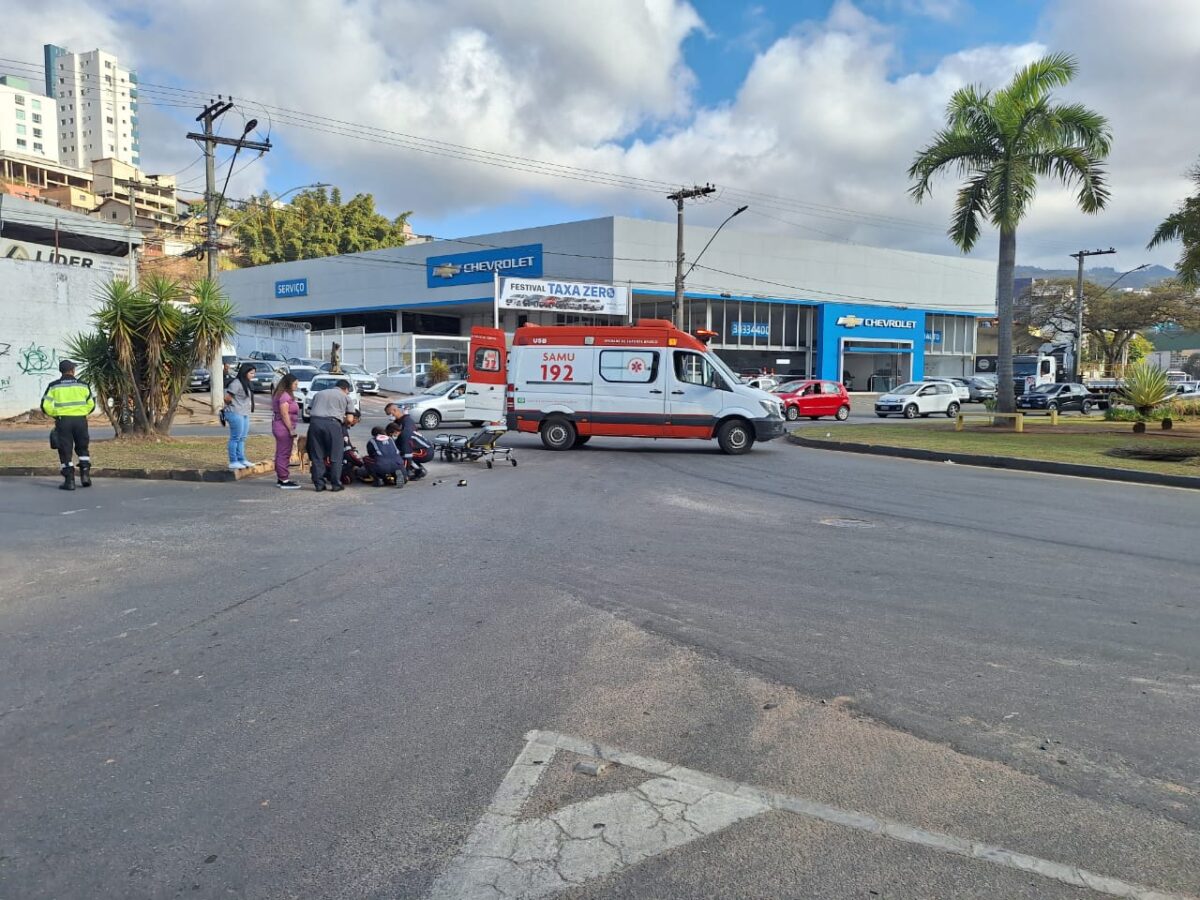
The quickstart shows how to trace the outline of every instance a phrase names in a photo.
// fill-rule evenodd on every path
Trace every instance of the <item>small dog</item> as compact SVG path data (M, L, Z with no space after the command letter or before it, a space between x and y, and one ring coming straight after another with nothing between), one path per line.
M296 440L296 452L298 456L299 471L304 473L309 467L310 461L307 449L307 433L303 434L298 434Z

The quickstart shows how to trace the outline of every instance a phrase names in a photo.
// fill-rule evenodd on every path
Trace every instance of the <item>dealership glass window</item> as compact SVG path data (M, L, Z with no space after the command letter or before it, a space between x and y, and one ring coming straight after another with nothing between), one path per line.
M603 350L600 354L599 369L601 377L605 382L620 383L651 383L657 380L657 372L660 354L656 351L632 350Z

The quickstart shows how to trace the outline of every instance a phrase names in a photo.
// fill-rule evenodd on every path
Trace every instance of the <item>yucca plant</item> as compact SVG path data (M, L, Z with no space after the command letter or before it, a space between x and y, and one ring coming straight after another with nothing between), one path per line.
M208 359L234 331L232 306L217 286L207 281L197 284L193 299L180 282L153 276L138 290L119 280L105 287L100 308L92 315L97 330L75 336L69 343L69 352L81 362L81 375L89 384L119 435L168 435L192 368Z
M433 356L430 363L426 382L426 386L430 386L447 381L450 377L450 368L447 361Z
M1174 390L1169 382L1165 371L1144 362L1140 362L1128 368L1124 377L1124 385L1120 392L1142 418L1149 417L1156 407L1161 405L1172 397Z

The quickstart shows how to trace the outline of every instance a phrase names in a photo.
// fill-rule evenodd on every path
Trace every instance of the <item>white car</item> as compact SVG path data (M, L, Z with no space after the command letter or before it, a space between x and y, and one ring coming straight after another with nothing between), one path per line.
M342 363L340 366L342 375L352 381L356 391L367 394L379 394L379 386L377 378L360 365ZM321 373L329 373L332 365L327 362L321 364L320 369Z
M954 388L960 403L970 402L971 394L969 386L964 382L950 378L935 376L925 376L922 382L929 383L944 382L950 384Z
M422 394L400 401L396 401L396 405L405 408L418 421L420 429L431 430L436 428L444 421L463 420L465 415L465 395L467 383L461 380L453 380L440 383L426 390ZM483 421L473 421L472 424L480 425Z
M918 416L926 417L933 413L942 413L952 418L957 416L961 406L955 386L949 381L936 381L932 382L908 382L901 385L878 398L875 403L875 412L878 417L884 418L890 415L900 415L909 420Z
M414 366L407 366L399 365L386 368L376 374L379 386L384 390L397 393L414 393L419 389L423 388L428 377L430 364L426 363L419 363Z
M757 388L764 391L771 392L781 383L775 377L763 375L744 379L744 382L747 386Z
M339 380L348 380L347 376L339 374L321 373L313 377L309 385L309 390L298 399L301 406L301 417L304 422L310 422L310 408L313 396L319 391L336 387ZM357 391L352 389L349 395L353 410L361 414L361 396Z
M314 367L295 365L289 365L288 372L296 377L295 397L298 403L303 407L303 397L310 392L312 380L319 375L324 374ZM276 385L284 375L278 374L274 380Z

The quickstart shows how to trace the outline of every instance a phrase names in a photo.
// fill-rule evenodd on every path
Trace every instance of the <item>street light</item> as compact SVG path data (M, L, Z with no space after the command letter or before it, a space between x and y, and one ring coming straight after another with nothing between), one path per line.
M683 293L686 279L720 232L731 220L744 212L748 209L748 205L743 205L730 214L713 233L700 252L695 258L686 272L679 275L677 287L677 327L684 331L684 310Z

